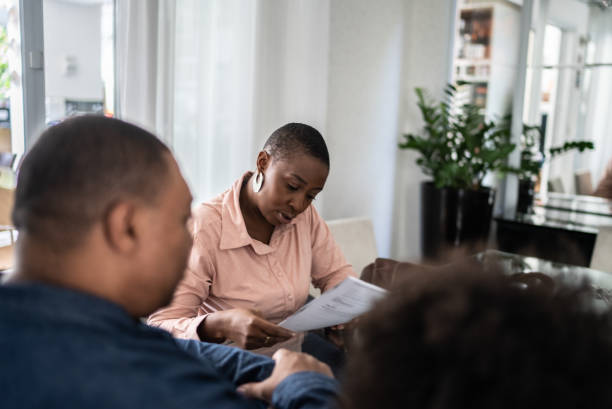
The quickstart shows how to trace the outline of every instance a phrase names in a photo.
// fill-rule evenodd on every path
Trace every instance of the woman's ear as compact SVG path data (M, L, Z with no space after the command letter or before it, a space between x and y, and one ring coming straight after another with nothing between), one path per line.
M263 150L259 152L256 163L257 168L256 170L263 173L267 168L270 162L271 158L270 154L264 150Z
M127 254L132 253L137 246L137 242L138 236L136 230L136 214L137 210L134 203L127 201L122 201L112 205L106 213L104 220L104 227L105 237L110 247L116 251Z

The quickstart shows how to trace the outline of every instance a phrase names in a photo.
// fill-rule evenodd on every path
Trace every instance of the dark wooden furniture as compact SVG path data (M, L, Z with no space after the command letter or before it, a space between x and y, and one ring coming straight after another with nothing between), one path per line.
M497 233L497 247L503 251L538 257L558 262L584 266L589 266L599 226L612 225L612 202L602 198L587 196L580 196L557 193L550 193L545 197L538 197L533 207L533 213L525 214L503 214L495 217Z

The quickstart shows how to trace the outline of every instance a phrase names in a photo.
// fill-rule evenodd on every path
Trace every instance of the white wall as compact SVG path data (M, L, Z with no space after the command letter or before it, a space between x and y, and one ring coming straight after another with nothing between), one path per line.
M333 0L331 4L326 137L332 159L331 170L320 209L324 218L329 219L357 216L368 216L373 220L379 256L414 260L420 258L420 182L426 178L415 164L416 154L399 150L397 146L402 132L417 132L423 125L414 94L414 86L426 87L434 97L440 97L449 76L451 52L449 44L454 0L388 0L384 2L374 2L366 0Z
M422 87L428 90L432 98L440 98L443 94L443 88L450 78L451 56L452 52L450 38L454 16L454 0L443 0L413 1L407 0L405 4L404 55L403 59L401 117L400 133L419 132L423 125L420 113L416 105L415 87ZM414 260L420 258L421 252L420 231L421 227L420 206L420 183L427 179L414 162L418 155L415 152L396 149L396 157L394 206L393 241L391 257L403 260Z
M311 123L321 131L327 140L331 156L331 172L324 191L317 201L317 206L325 220L365 215L373 220L379 256L406 259L420 258L419 184L424 178L415 161L415 154L397 149L402 131L417 131L422 125L413 90L415 86L423 86L439 97L450 73L450 42L453 0L387 0L380 2L365 0L317 0L317 6L303 8L302 0L283 3L260 3L257 18L269 19L257 24L256 43L264 45L257 49L255 134L260 136L256 148L260 146L271 131L281 123L291 120ZM311 32L314 26L318 27L317 33Z
M327 219L356 216L367 216L373 219L379 255L390 257L392 240L395 161L397 150L399 106L401 95L401 73L403 42L403 0L392 0L377 2L366 0L333 0L330 6L330 34L328 84L327 140L332 160L330 175L327 182L321 213Z
M302 122L312 125L326 137L327 93L328 77L330 0L302 0L286 1L277 2L258 2L255 41L255 98L254 133L256 137L255 150L252 154L254 167L254 159L271 132L287 122Z
M44 4L45 72L45 91L47 97L90 100L103 100L103 84L101 78L101 5L82 5L50 0L45 0ZM67 74L65 70L67 57L74 57L75 69L73 73Z

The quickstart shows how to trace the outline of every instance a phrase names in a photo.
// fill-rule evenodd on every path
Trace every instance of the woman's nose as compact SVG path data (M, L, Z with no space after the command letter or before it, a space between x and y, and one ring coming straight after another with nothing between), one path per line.
M294 195L290 200L289 204L292 209L294 213L294 215L296 215L302 212L305 208L307 201L305 195Z

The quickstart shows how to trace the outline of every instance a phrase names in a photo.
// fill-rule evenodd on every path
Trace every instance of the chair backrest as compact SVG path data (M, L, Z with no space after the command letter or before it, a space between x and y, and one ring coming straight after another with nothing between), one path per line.
M0 186L0 230L5 229L12 228L12 222L11 215L14 203L14 193L15 193L13 189L7 189Z
M0 152L0 167L3 167L12 168L13 165L16 157L16 154L8 152Z
M612 226L600 226L591 259L590 267L595 269L612 273Z
M12 268L14 264L14 237L12 229L12 225L11 214L14 203L14 190L0 187L0 271Z
M334 239L340 248L347 260L353 267L358 276L361 276L362 270L369 264L375 261L378 255L373 227L371 220L367 218L347 218L326 221ZM320 294L320 290L310 285L310 296L317 298Z
M353 267L356 273L360 275L364 267L371 263L376 259L378 254L373 227L371 220L367 218L347 218L345 219L339 219L328 221L327 223L336 242L342 251L347 260Z
M554 192L565 193L565 191L562 180L560 177L554 177L556 178L551 178L548 182L548 191L550 192Z
M580 170L575 172L575 179L576 193L580 195L591 195L593 192L593 188L591 176L591 172L588 170Z

